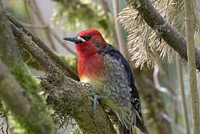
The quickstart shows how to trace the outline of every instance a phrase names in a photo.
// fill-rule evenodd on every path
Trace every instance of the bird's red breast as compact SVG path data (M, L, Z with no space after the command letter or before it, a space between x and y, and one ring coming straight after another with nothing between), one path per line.
M100 77L104 70L104 68L103 55L101 55L95 54L95 55L84 57L86 56L79 57L78 60L78 72L80 79L88 78L89 79L94 79Z

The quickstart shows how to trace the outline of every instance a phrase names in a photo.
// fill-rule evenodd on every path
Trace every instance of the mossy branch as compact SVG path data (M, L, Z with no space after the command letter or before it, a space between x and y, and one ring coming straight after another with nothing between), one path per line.
M20 47L23 47L29 51L47 74L48 75L47 79L43 79L42 82L42 86L49 95L52 101L51 103L53 106L55 111L60 113L62 116L68 115L74 118L82 130L87 133L116 133L111 122L109 118L102 107L98 106L97 110L95 112L93 109L92 97L89 92L89 90L85 90L85 88L82 84L67 77L54 64L43 50L42 50L32 41L32 37L29 36L12 24L11 23L12 30L16 39L20 45Z
M32 39L38 47L40 47L52 60L67 76L69 74L73 79L78 80L79 80L79 78L76 72L75 72L71 69L70 69L66 63L61 60L60 59L57 55L48 48L38 37L24 27L21 23L17 21L17 19L12 16L10 16L12 15L6 12L8 18L10 22L14 24L17 27L22 29L22 31L32 38Z
M36 93L38 87L26 67L21 58L21 56L16 44L14 37L10 29L9 23L5 14L3 7L2 1L0 0L0 55L1 61L0 73L1 71L0 80L0 95L2 100L6 106L11 112L14 117L16 122L20 124L20 129L24 129L24 133L31 133L29 134L37 133L44 134L48 133L50 134L54 133L54 127L53 122L48 115L43 103L40 97ZM11 76L10 71L12 74Z
M24 89L20 86L13 76L9 71L7 67L5 66L1 60L0 61L0 97L4 102L8 108L9 109L10 109L15 118L20 121L21 125L26 129L26 132L32 134L37 133L44 134L46 133L53 134L52 128L49 127L50 123L47 119L46 122L47 120L45 127L42 120L41 122L40 119L35 111L32 106L27 97L24 93Z

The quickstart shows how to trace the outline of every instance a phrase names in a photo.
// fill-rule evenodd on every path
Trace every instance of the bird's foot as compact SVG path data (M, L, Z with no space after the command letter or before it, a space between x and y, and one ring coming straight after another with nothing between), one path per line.
M93 108L94 111L96 111L96 108L98 104L98 100L100 99L107 98L106 96L102 96L94 94Z
M97 95L95 90L90 83L83 83L83 85L89 88L93 94L94 96L93 107L93 109L95 112L98 104L98 100L100 99L107 98L106 96Z

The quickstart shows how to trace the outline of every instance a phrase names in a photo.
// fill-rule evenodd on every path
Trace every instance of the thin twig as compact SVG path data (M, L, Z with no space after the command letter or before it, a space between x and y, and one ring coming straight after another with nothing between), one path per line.
M53 29L52 29L48 26L47 26L49 30L49 31L54 38L67 50L74 55L76 55L76 53L64 43L64 41L60 39Z
M71 53L74 55L76 55L76 53L64 43L65 42L61 40L58 36L53 29L49 28L48 24L47 26L38 26L30 24L24 23L22 23L23 26L36 29L47 29L48 27L50 34L51 32L51 34L59 43Z
M128 51L127 46L123 38L120 24L119 23L117 18L118 14L118 0L112 0L114 19L115 25L115 29L118 43L119 49L119 50L123 55L127 60L128 58Z
M167 88L160 86L158 78L159 68L156 62L154 66L154 71L153 76L154 82L156 89L157 89L161 92L165 93L170 96L173 95L171 93Z
M159 66L155 61L153 76L154 82L156 89L160 91L161 92L165 93L169 96L170 96L173 102L174 106L174 113L173 111L174 115L174 122L177 123L178 118L177 114L178 114L176 107L177 107L177 102L174 91L171 89L161 86L158 79L159 67Z
M184 130L182 130L186 133L184 134L190 134L190 129L188 117L187 107L185 94L184 87L183 75L181 63L181 59L177 53L176 55L176 64L178 79L178 85L179 93L181 97L182 114L183 121L184 125ZM177 0L173 0L174 3L173 8L175 9L171 9L175 11L172 15L173 20L172 23L173 26L179 28L180 31L182 31L178 25L177 26L178 18L176 17L179 13L179 11L178 7L179 1Z
M38 26L40 27L32 25L27 25L27 26L35 28L41 28L39 27L44 28L45 28L45 29L48 33L49 34L50 33L63 47L72 54L75 55L77 54L69 47L64 43L65 42L61 40L53 29L46 23L45 22L40 12L38 11L36 11L40 8L38 8L36 3L34 3L36 7L35 6L36 9L34 11L35 14L38 15L39 20L41 21L42 25L45 25L43 26ZM48 38L49 38L49 37L47 34Z
M24 0L24 5L26 13L28 20L29 23L32 24L33 24L33 19L31 15L29 6L30 4L30 0Z
M35 13L41 23L41 24L46 26L48 24L46 24L42 15L39 8L38 7L38 6L35 1L35 0L32 1L33 5L32 6L36 9L34 13ZM50 34L49 33L49 29L47 26L47 29L45 29L46 36L48 41L50 44L51 48L55 51L57 50L53 42L53 40Z
M110 17L109 16L109 10L107 2L107 0L101 0L102 6L104 10L106 19L106 22L108 26L108 28L111 34L111 38L112 36L114 43L113 41L114 44L113 45L117 48L119 48L116 34L114 29L113 28Z
M180 59L178 54L176 54L176 63L177 69L178 79L179 91L181 96L181 100L182 110L183 118L184 122L185 134L190 134L190 129L188 117L187 107L185 94L184 89L184 84L183 80L182 69Z
M24 26L29 28L33 28L36 29L34 28L39 29L46 29L48 27L46 26L40 26L26 23L20 23Z

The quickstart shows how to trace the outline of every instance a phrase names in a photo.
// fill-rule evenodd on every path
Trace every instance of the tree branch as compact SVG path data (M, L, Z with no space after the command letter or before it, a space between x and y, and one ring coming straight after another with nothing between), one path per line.
M74 72L70 67L69 69L68 65L64 62L56 55L41 41L38 37L31 32L29 31L19 22L12 16L8 13L7 12L7 16L10 22L12 23L17 27L22 29L24 33L25 33L29 36L30 36L37 46L41 48L53 61L66 75L69 74L73 79L78 80L79 80L79 78L76 72Z
M92 97L89 92L89 90L83 90L87 87L85 87L78 82L71 79L67 77L58 69L44 52L32 41L30 36L28 36L21 31L21 30L17 28L13 25L12 26L11 24L14 35L17 39L18 43L23 45L20 47L23 47L29 51L48 75L48 78L42 81L42 85L46 90L49 94L53 101L52 103L54 108L56 111L64 116L68 115L72 117L76 120L77 123L84 132L91 133L116 133L111 122L109 118L102 107L98 106L96 113L93 109L92 101L90 98Z
M130 6L137 10L144 20L159 36L160 37L168 43L173 49L179 53L180 57L186 60L188 59L187 56L187 50L186 41L183 35L179 32L166 21L158 12L153 6L149 0L126 0ZM195 49L196 65L197 69L200 70L200 51L197 49Z

